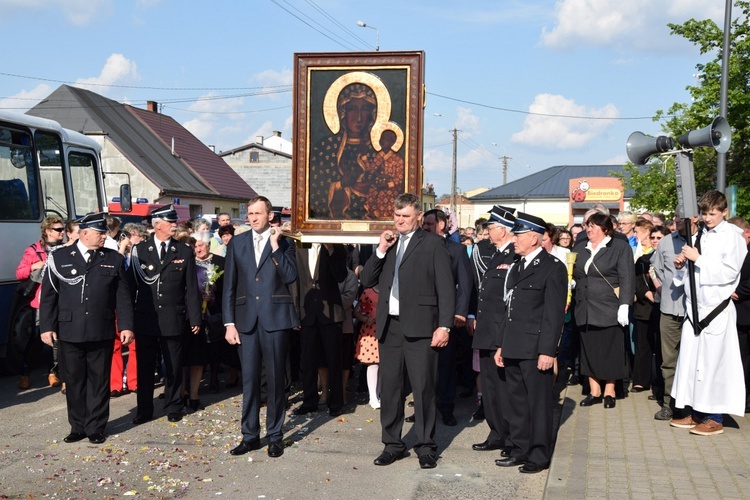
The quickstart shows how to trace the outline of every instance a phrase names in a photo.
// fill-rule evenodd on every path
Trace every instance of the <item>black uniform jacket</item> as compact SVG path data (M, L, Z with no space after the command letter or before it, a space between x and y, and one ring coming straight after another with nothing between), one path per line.
M133 330L133 306L129 287L123 266L124 260L123 256L114 250L103 248L97 250L88 264L80 254L77 244L60 248L48 256L53 261L48 264L42 284L40 300L40 332L55 331L60 340L68 342L88 342L114 339L116 335L115 310L118 330ZM85 277L75 284L61 280L60 276L65 280L75 281L79 278ZM55 271L50 270L53 265Z
M506 313L503 299L505 278L509 269L515 258L513 243L508 243L501 251L497 251L489 262L478 286L477 322L472 345L476 349L496 349L497 336L503 317Z
M345 318L339 286L347 277L346 256L346 250L343 245L335 244L332 256L322 244L319 252L316 267L311 274L309 263L309 248L296 249L298 277L294 289L295 301L298 308L301 324L307 326L315 324L329 324L343 322Z
M541 354L555 357L563 326L567 293L567 270L565 264L542 249L526 266L519 275L516 271L517 265L508 270L507 289L511 294L506 304L506 311L499 329L497 345L502 348L503 358L522 359L535 359Z
M152 235L148 240L138 243L131 253L131 263L127 274L135 294L135 303L136 335L161 336L174 336L181 335L186 331L188 319L190 327L202 325L201 314L202 296L198 286L193 249L187 244L171 239L164 262L160 263L157 245ZM158 275L158 279L149 284L141 276L141 272L149 281Z

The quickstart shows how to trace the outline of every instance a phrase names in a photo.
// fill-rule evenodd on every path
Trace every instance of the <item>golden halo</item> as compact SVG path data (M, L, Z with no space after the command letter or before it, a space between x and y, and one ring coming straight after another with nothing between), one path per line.
M395 133L396 137L396 141L392 147L392 151L398 152L404 143L404 133L398 124L392 121L384 122L379 122L372 126L370 134L373 148L377 151L381 151L380 138L384 131L389 130Z
M347 86L354 83L360 83L369 87L374 93L376 97L377 105L376 117L374 126L388 121L391 113L391 103L390 94L380 78L370 73L359 71L354 71L343 75L336 79L328 89L324 98L323 107L323 114L327 125L333 134L337 134L340 130L340 122L337 107L337 103L340 92ZM378 151L379 149L379 133L377 137L378 140L374 140L371 130L371 141Z

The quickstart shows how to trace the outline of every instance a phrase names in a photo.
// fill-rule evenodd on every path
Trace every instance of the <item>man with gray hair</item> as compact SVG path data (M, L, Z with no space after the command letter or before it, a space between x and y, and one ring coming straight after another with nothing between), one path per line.
M182 400L180 392L182 381L182 357L183 335L188 331L198 335L202 323L201 312L201 295L197 280L193 250L188 244L179 242L174 239L178 217L173 205L167 205L151 211L154 234L147 240L139 243L133 247L128 275L135 294L135 332L138 342L138 374L137 411L132 423L139 425L153 419L154 372L159 348L162 352L165 365L165 387L164 409L170 423L181 420Z

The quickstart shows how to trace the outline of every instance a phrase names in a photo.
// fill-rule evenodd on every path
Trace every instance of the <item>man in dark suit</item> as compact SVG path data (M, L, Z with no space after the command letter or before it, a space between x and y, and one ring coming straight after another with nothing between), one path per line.
M42 341L51 346L59 340L59 358L62 377L66 384L66 399L71 433L63 439L67 443L79 441L88 436L90 443L99 444L105 441L105 429L109 416L109 383L115 336L118 329L121 342L126 345L133 340L133 307L124 268L124 257L116 251L103 248L107 229L104 214L93 214L85 217L79 223L80 233L78 241L74 245L61 247L49 255L45 276L42 283L40 301L40 328Z
M515 258L511 230L515 223L514 210L496 205L491 209L488 223L490 234L489 240L496 251L485 267L481 267L482 260L475 260L475 274L480 280L477 286L476 324L472 347L479 351L479 363L482 394L482 404L487 423L490 429L487 439L483 442L471 445L474 451L487 451L499 449L509 450L508 442L509 432L507 420L503 414L503 407L507 405L507 390L504 386L505 382L505 369L496 365L494 358L497 348L496 341L498 333L498 327L506 313L503 300L505 280L506 275Z
M225 266L223 297L223 317L226 328L226 340L232 345L239 345L243 382L243 399L241 425L243 437L242 442L229 452L233 455L241 455L260 448L260 423L259 414L261 402L260 385L261 358L265 367L267 387L267 418L266 429L269 457L276 458L283 454L283 427L286 401L285 392L286 359L289 346L291 329L300 325L294 305L290 287L297 278L297 271L294 245L277 229L271 228L269 223L273 216L271 201L264 197L258 196L248 201L248 221L254 230L233 237L228 246Z
M152 420L154 411L153 395L154 391L154 373L160 348L165 363L164 410L170 422L178 422L182 417L183 400L181 396L182 372L183 335L190 331L197 336L202 324L201 313L202 297L197 282L194 252L189 245L173 239L178 217L173 205L166 205L151 211L154 233L150 238L135 245L131 251L131 263L128 273L135 296L135 332L138 342L138 371L137 412L132 424L139 425Z
M553 409L554 359L563 327L567 292L567 272L564 264L540 247L546 224L541 218L518 212L513 230L514 251L521 258L508 272L505 290L506 313L498 330L496 364L505 367L506 381L510 406L502 409L509 423L510 437L513 448L506 458L495 460L498 466L506 467L518 465L521 473L537 473L549 467L552 450L553 427L552 416Z
M456 367L456 351L460 340L459 336L468 335L465 329L473 286L471 263L465 246L447 238L445 232L448 222L448 218L442 210L434 209L424 213L422 225L422 229L443 238L451 258L451 272L456 288L456 297L453 327L448 344L439 351L437 396L438 400L437 406L442 416L443 423L448 426L458 425L454 415L457 380Z
M321 364L328 367L330 386L330 394L324 394L328 404L330 416L337 417L342 414L343 400L342 367L342 325L344 313L339 286L347 277L346 258L346 251L343 245L313 243L311 247L297 250L297 266L298 272L297 289L298 303L301 325L300 337L301 347L301 376L303 387L303 404L293 411L296 416L318 411L318 369ZM318 354L323 354L322 361Z
M374 460L375 465L388 465L405 456L406 447L402 439L405 395L403 389L407 370L414 394L416 450L421 468L435 468L437 458L434 438L436 413L435 394L437 375L438 349L446 346L454 319L455 287L451 274L445 271L450 268L450 256L441 238L421 230L419 226L421 201L416 195L405 193L397 197L394 204L394 218L396 233L389 230L382 233L375 253L367 262L360 277L362 286L368 288L378 285L380 290L376 321L380 352L382 440L385 446L383 453Z

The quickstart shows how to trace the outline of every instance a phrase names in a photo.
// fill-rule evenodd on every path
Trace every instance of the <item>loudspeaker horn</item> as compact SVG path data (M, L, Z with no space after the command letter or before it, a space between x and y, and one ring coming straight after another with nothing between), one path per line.
M712 147L719 153L727 153L731 144L731 129L726 119L722 117L716 117L710 125L699 130L691 131L681 135L678 139L678 143L683 147L687 149L693 149L708 146Z
M626 145L626 149L628 157L633 164L644 165L648 158L654 154L667 152L673 148L673 143L671 138L667 136L661 136L655 137L649 136L640 132L633 132L629 137Z

